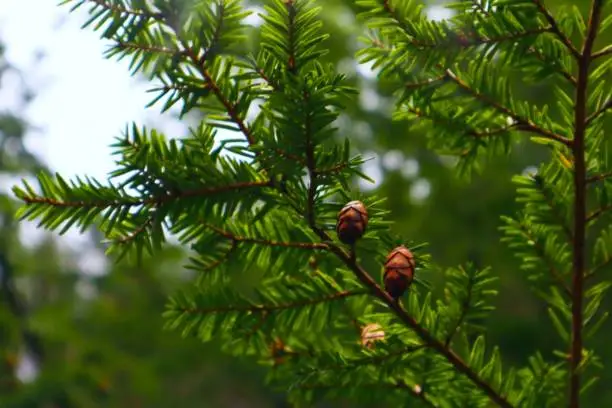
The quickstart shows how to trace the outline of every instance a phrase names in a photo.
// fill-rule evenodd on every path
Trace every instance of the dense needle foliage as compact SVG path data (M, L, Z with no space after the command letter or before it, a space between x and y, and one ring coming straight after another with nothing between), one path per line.
M117 167L106 184L89 178L67 181L59 175L40 174L38 191L26 183L13 191L25 203L19 216L39 220L42 227L61 231L95 225L107 235L110 254L142 256L160 249L169 233L193 251L188 267L196 273L191 290L175 294L169 301L165 317L168 327L203 340L222 339L226 353L249 356L270 366L269 383L288 392L295 404L310 405L316 398L354 398L364 403L393 406L421 405L441 407L498 406L508 407L579 406L579 395L595 382L600 361L588 344L608 315L598 307L611 283L599 277L612 258L609 225L604 222L609 205L610 171L603 121L612 101L609 83L612 47L595 47L596 35L612 26L611 6L595 0L587 17L574 8L560 9L554 16L540 0L465 1L452 4L456 15L445 21L428 21L419 2L406 0L359 0L360 18L368 30L357 56L359 62L372 62L381 79L398 84L393 119L427 131L433 151L458 157L457 171L464 176L486 167L486 161L527 140L550 148L553 157L533 173L515 177L522 212L502 218L507 249L520 257L535 291L548 306L550 318L567 347L552 354L547 350L533 355L525 368L504 365L498 348L487 343L483 323L497 291L495 270L467 264L447 269L438 268L419 238L391 235L383 197L362 196L351 188L365 160L351 149L351 135L339 134L334 126L345 102L357 94L334 66L324 64L327 36L320 19L326 2L311 0L266 0L262 24L255 31L243 22L248 13L238 0L67 0L68 5L90 7L89 25L114 42L108 56L130 59L133 71L149 74L164 110L178 104L183 115L196 110L205 116L186 139L170 139L154 130L130 125L116 143ZM384 256L399 243L411 248L417 259L416 281L398 304L380 287ZM368 209L371 224L353 252L338 241L334 231L337 213L348 200L361 199ZM515 95L516 73L527 84L548 83L556 96L556 105L541 106ZM435 275L443 275L444 290L430 287ZM254 34L256 46L252 52L246 48L248 34ZM219 129L236 135L219 143ZM372 340L372 326L385 333Z

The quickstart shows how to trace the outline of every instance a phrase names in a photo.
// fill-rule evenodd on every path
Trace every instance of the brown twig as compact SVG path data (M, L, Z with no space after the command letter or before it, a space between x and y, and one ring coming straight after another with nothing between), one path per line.
M530 120L522 117L517 114L510 109L500 104L496 101L472 88L449 69L441 67L447 74L457 85L461 89L486 105L513 119L516 124L519 125L521 130L528 131L539 135L548 139L557 141L569 147L573 142L569 139L538 126Z
M586 251L585 245L586 241L586 179L585 138L587 123L587 98L589 69L592 59L592 50L600 20L603 0L593 0L591 7L583 49L578 58L578 84L576 92L574 119L575 124L573 149L574 163L574 186L575 194L574 217L573 270L572 328L571 347L569 404L571 408L578 408L580 404L580 372L579 368L582 358L583 340L582 335L583 319L584 274Z
M566 146L571 147L572 140L545 129L537 125L530 120L520 116L508 108L500 104L496 101L472 88L449 69L438 64L436 67L444 71L444 76L451 79L459 88L484 104L511 118L515 122L511 125L491 132L476 133L472 133L473 136L482 137L486 137L509 130L515 129L521 131L529 132L537 134L545 138L559 142ZM378 41L373 41L372 44L377 47L388 51L387 47Z
M612 264L612 257L608 257L608 258L592 268L591 271L586 274L585 275L585 280L592 278L598 271Z
M538 50L533 47L531 47L527 50L532 53L537 59L546 64L550 64L553 69L570 83L575 88L577 84L577 79L570 73L566 71L558 66L553 65L547 60L545 56L541 54Z
M612 45L609 45L598 51L592 54L591 58L594 59L595 59L608 55L612 54Z
M607 172L603 173L597 174L587 178L586 181L587 184L605 180L611 177L612 177L612 172Z
M186 308L178 307L174 309L177 311L187 313L202 314L236 312L247 313L245 312L258 313L267 313L301 307L310 306L322 303L331 302L340 300L355 296L368 295L370 292L366 290L356 290L354 291L343 291L331 294L320 298L303 300L301 301L288 303L269 305L254 305L233 307L229 306L223 307L199 308Z
M286 247L316 250L325 250L329 248L327 244L323 243L303 242L291 242L279 241L235 235L228 231L226 231L213 225L206 223L205 226L220 235L230 240L237 242L245 242L267 246Z
M565 218L562 213L558 211L555 205L555 198L550 196L549 191L546 186L543 178L538 176L534 176L534 180L536 188L540 191L544 200L550 209L553 216L556 220L556 222L560 225L570 244L573 242L573 233Z
M533 242L533 248L539 258L545 260L549 270L549 273L566 295L570 298L572 297L572 292L570 288L561 275L555 266L553 262L547 255L543 247L539 244L537 239L531 233L524 224L520 223L519 227L529 241Z
M138 50L153 53L165 54L170 55L187 55L186 50L177 48L170 48L161 46L140 44L133 42L125 42L117 40L116 44L117 48L127 50L129 49L134 50Z
M416 82L411 83L407 83L403 86L407 89L415 89L430 85L431 85L437 82L441 82L448 78L446 74L441 75L434 78L431 78Z
M208 196L232 191L266 187L271 187L272 183L268 180L264 181L256 181L240 182L227 185L211 187L206 187L190 190L178 191L157 197L151 197L143 199L129 196L121 199L113 200L93 200L89 201L83 200L67 201L63 201L47 197L24 197L23 200L26 204L44 204L56 207L106 208L107 207L129 207L147 205L160 205L175 199L179 199Z
M463 300L461 312L457 320L452 329L449 333L444 343L445 348L449 348L453 339L466 319L472 297L473 281L472 277L470 277L468 285L468 292L466 298Z
M585 223L587 224L593 221L599 217L604 213L612 209L612 205L607 205L599 208L591 212L587 215L585 217Z
M129 233L114 240L115 243L122 244L127 244L135 240L139 236L145 232L152 224L155 218L151 215L146 218L147 219L134 230Z
M577 83L576 78L570 73L558 67L553 66L553 69L567 80L571 85L575 87ZM550 64L542 54L538 50L533 47L529 47L528 50L531 53L540 61L545 63ZM484 9L477 1L473 1L475 8L479 10L482 14L486 16L490 16L490 12Z
M340 172L349 166L349 162L343 162L327 168L317 169L315 169L315 174L318 175L325 175L336 174Z
M120 5L111 3L111 2L103 0L88 0L97 5L110 10L117 13L126 14L159 20L163 20L163 15L160 13L151 13L144 10L134 9L130 9Z
M553 27L540 27L537 28L507 35L496 37L474 37L464 34L460 34L460 40L458 45L465 47L471 47L486 44L496 43L508 41L514 41L520 38L541 34L549 32L554 32ZM402 30L411 38L410 42L413 46L423 48L433 48L446 44L440 43L431 43L415 40L410 30L404 25L394 9L391 5L389 0L383 0L383 6L385 10Z
M549 24L551 32L553 32L566 47L576 59L581 58L581 54L566 35L561 31L554 17L544 5L541 0L532 0L540 12L545 18Z
M206 266L204 270L205 272L209 272L215 269L221 265L229 259L231 255L237 248L237 242L232 240L229 249L224 253L222 257L213 262Z
M586 126L589 126L592 122L593 121L603 114L608 110L612 108L612 99L609 99L602 107L591 114L587 117L586 122Z

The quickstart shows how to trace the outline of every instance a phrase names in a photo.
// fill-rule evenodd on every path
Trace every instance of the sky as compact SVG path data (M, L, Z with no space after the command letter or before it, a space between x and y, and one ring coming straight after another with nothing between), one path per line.
M130 76L127 62L104 58L103 54L109 45L89 28L81 29L88 16L86 6L70 13L70 6L58 6L59 0L0 0L0 38L5 45L5 57L22 75L6 74L1 85L0 110L9 109L23 115L32 127L25 139L27 148L38 155L52 169L66 178L88 175L104 181L108 173L115 168L110 144L122 133L126 126L134 121L140 125L154 126L169 136L180 137L186 133L186 127L168 114L163 115L156 108L144 109L154 96L146 91L151 86L140 78ZM82 252L89 247L87 237L72 229L59 241L63 245ZM44 236L34 223L22 224L23 232L27 236L26 242L33 246ZM35 98L24 107L19 104L19 91L24 83L34 91ZM103 264L94 260L96 255L91 251L82 267L94 273L103 269Z
M108 44L89 28L80 29L87 16L87 7L82 7L71 13L68 6L58 7L58 0L2 0L0 11L0 36L7 46L6 58L22 72L27 84L35 90L36 97L26 110L26 118L39 130L30 133L27 138L28 148L42 156L53 169L68 177L87 174L103 179L113 167L110 145L116 136L120 136L126 124L135 121L141 123L154 123L158 127L182 137L185 128L170 117L161 120L159 110L151 109L145 111L145 106L152 98L152 94L147 94L148 84L129 75L126 62L106 59L102 56ZM36 61L36 54L41 51L45 54L40 61Z

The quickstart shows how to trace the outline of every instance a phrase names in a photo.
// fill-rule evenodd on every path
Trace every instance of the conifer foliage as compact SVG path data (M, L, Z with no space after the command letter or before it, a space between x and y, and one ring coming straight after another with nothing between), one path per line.
M608 315L598 309L610 284L597 276L612 261L609 225L601 225L610 206L608 148L604 135L605 112L612 104L609 82L612 48L595 46L596 35L612 26L612 5L593 0L588 17L573 7L552 12L539 0L476 0L454 2L455 17L442 21L428 21L420 2L409 0L357 0L366 33L357 61L373 63L380 76L398 84L394 118L426 132L433 150L459 157L458 172L467 173L486 164L482 159L509 152L511 147L526 140L549 147L553 157L533 174L516 177L521 213L504 217L502 229L509 249L519 256L535 290L548 305L550 318L568 347L549 359L549 353L535 353L524 368L504 365L498 348L487 343L481 322L490 313L497 280L494 271L467 264L441 271L424 251L422 243L391 235L382 200L349 190L355 177L368 178L360 169L363 159L352 155L350 135L339 134L333 126L347 100L357 93L325 58L327 36L319 16L326 11L324 0L266 0L254 54L244 52L246 10L238 0L65 0L74 7L88 7L91 17L87 24L114 43L107 55L130 60L133 71L149 74L164 110L178 104L183 114L196 110L205 116L184 140L171 139L154 130L131 125L116 142L117 168L106 183L89 178L70 181L41 173L38 190L26 183L13 191L24 203L20 217L39 220L42 227L63 232L70 228L98 226L109 238L109 251L121 256L156 251L170 232L194 253L187 267L197 272L192 288L171 298L166 313L168 327L204 340L221 339L228 353L251 356L270 366L269 382L287 391L296 404L308 405L320 398L351 398L376 405L449 407L494 406L510 407L579 406L580 395L593 384L600 361L588 342ZM383 269L388 253L402 244L409 255L402 267L411 284L398 301L383 288ZM367 225L349 240L338 238L336 230L344 205L358 199L367 213ZM511 79L519 73L522 81L550 84L558 99L555 106L541 106L517 96ZM426 276L444 274L444 298L434 298ZM216 143L219 128L236 133L235 138Z

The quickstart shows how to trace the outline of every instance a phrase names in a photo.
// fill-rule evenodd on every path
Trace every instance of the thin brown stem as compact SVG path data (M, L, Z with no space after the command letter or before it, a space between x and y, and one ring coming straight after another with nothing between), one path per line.
M466 297L463 301L461 307L461 312L455 323L453 327L447 336L447 337L443 345L447 348L449 348L455 335L459 332L461 326L464 322L466 317L469 310L472 297L472 293L473 285L472 279L471 278L468 284L468 292Z
M592 54L592 59L596 59L604 56L612 54L612 45L609 45L598 51Z
M578 60L578 82L575 99L574 125L575 123L573 148L574 162L574 187L575 193L574 216L573 269L572 287L573 292L572 307L572 329L570 357L570 377L569 404L571 408L578 408L580 404L580 386L581 382L579 368L582 359L583 339L582 335L583 323L583 308L584 274L586 251L585 245L586 239L586 174L585 141L587 122L587 98L589 69L592 59L592 49L597 33L603 5L603 0L593 0L591 7L584 44Z
M601 108L597 110L588 116L586 120L586 125L588 126L596 119L600 116L607 112L608 110L612 108L612 98L605 103L601 106Z
M575 87L577 83L576 78L570 73L559 67L555 65L550 67L558 73L568 81L571 85ZM532 54L539 60L547 65L551 65L549 61L534 47L529 47L528 51ZM477 1L473 1L474 8L486 16L490 16L490 12L480 5Z
M246 242L265 246L295 248L314 250L323 250L328 249L328 245L324 243L302 242L295 242L277 241L259 238L240 236L207 223L204 225L223 237L236 242Z
M604 172L606 173L602 173L598 174L588 177L586 181L587 183L588 184L596 182L605 180L611 177L612 177L612 172Z
M510 109L500 104L491 98L479 92L471 87L454 73L449 69L445 69L445 71L449 77L456 83L459 88L482 102L486 105L511 118L518 125L520 129L534 133L551 140L554 140L568 146L572 146L572 140L566 138L541 127L537 125L530 120L522 117L517 114Z
M314 305L322 303L337 301L351 297L369 294L369 291L365 290L343 291L335 293L319 298L303 300L302 301L270 305L259 305L237 306L236 307L228 306L204 308L183 308L179 307L174 310L181 312L197 314L224 313L234 312L245 313L249 312L254 313L268 313Z
M40 196L30 197L23 197L22 200L27 204L44 204L55 207L103 208L112 207L128 207L152 205L158 206L173 200L178 199L190 198L208 196L232 191L266 187L271 187L272 185L268 179L263 181L254 181L242 182L226 185L210 187L204 187L192 190L178 191L164 195L145 198L140 198L127 196L116 200L63 200Z
M538 241L538 240L532 233L525 224L521 223L519 226L524 235L529 241L533 242L533 248L536 253L540 259L544 260L548 268L550 276L557 282L557 284L570 299L572 296L572 291L571 289L563 278L562 274L559 272L554 264L554 262L546 253L543 247Z
M601 262L592 268L585 276L585 280L594 277L597 272L603 269L612 264L612 257L608 257L607 259Z
M160 13L152 13L145 10L137 9L133 9L127 8L118 4L115 4L109 1L103 0L89 0L90 2L102 7L110 10L116 13L125 14L147 18L150 18L158 20L162 20L164 16Z
M581 58L581 54L571 41L561 30L556 21L554 17L547 8L546 8L541 0L533 0L533 2L536 6L540 12L545 18L549 24L551 28L551 30L559 39L566 47L576 59Z

